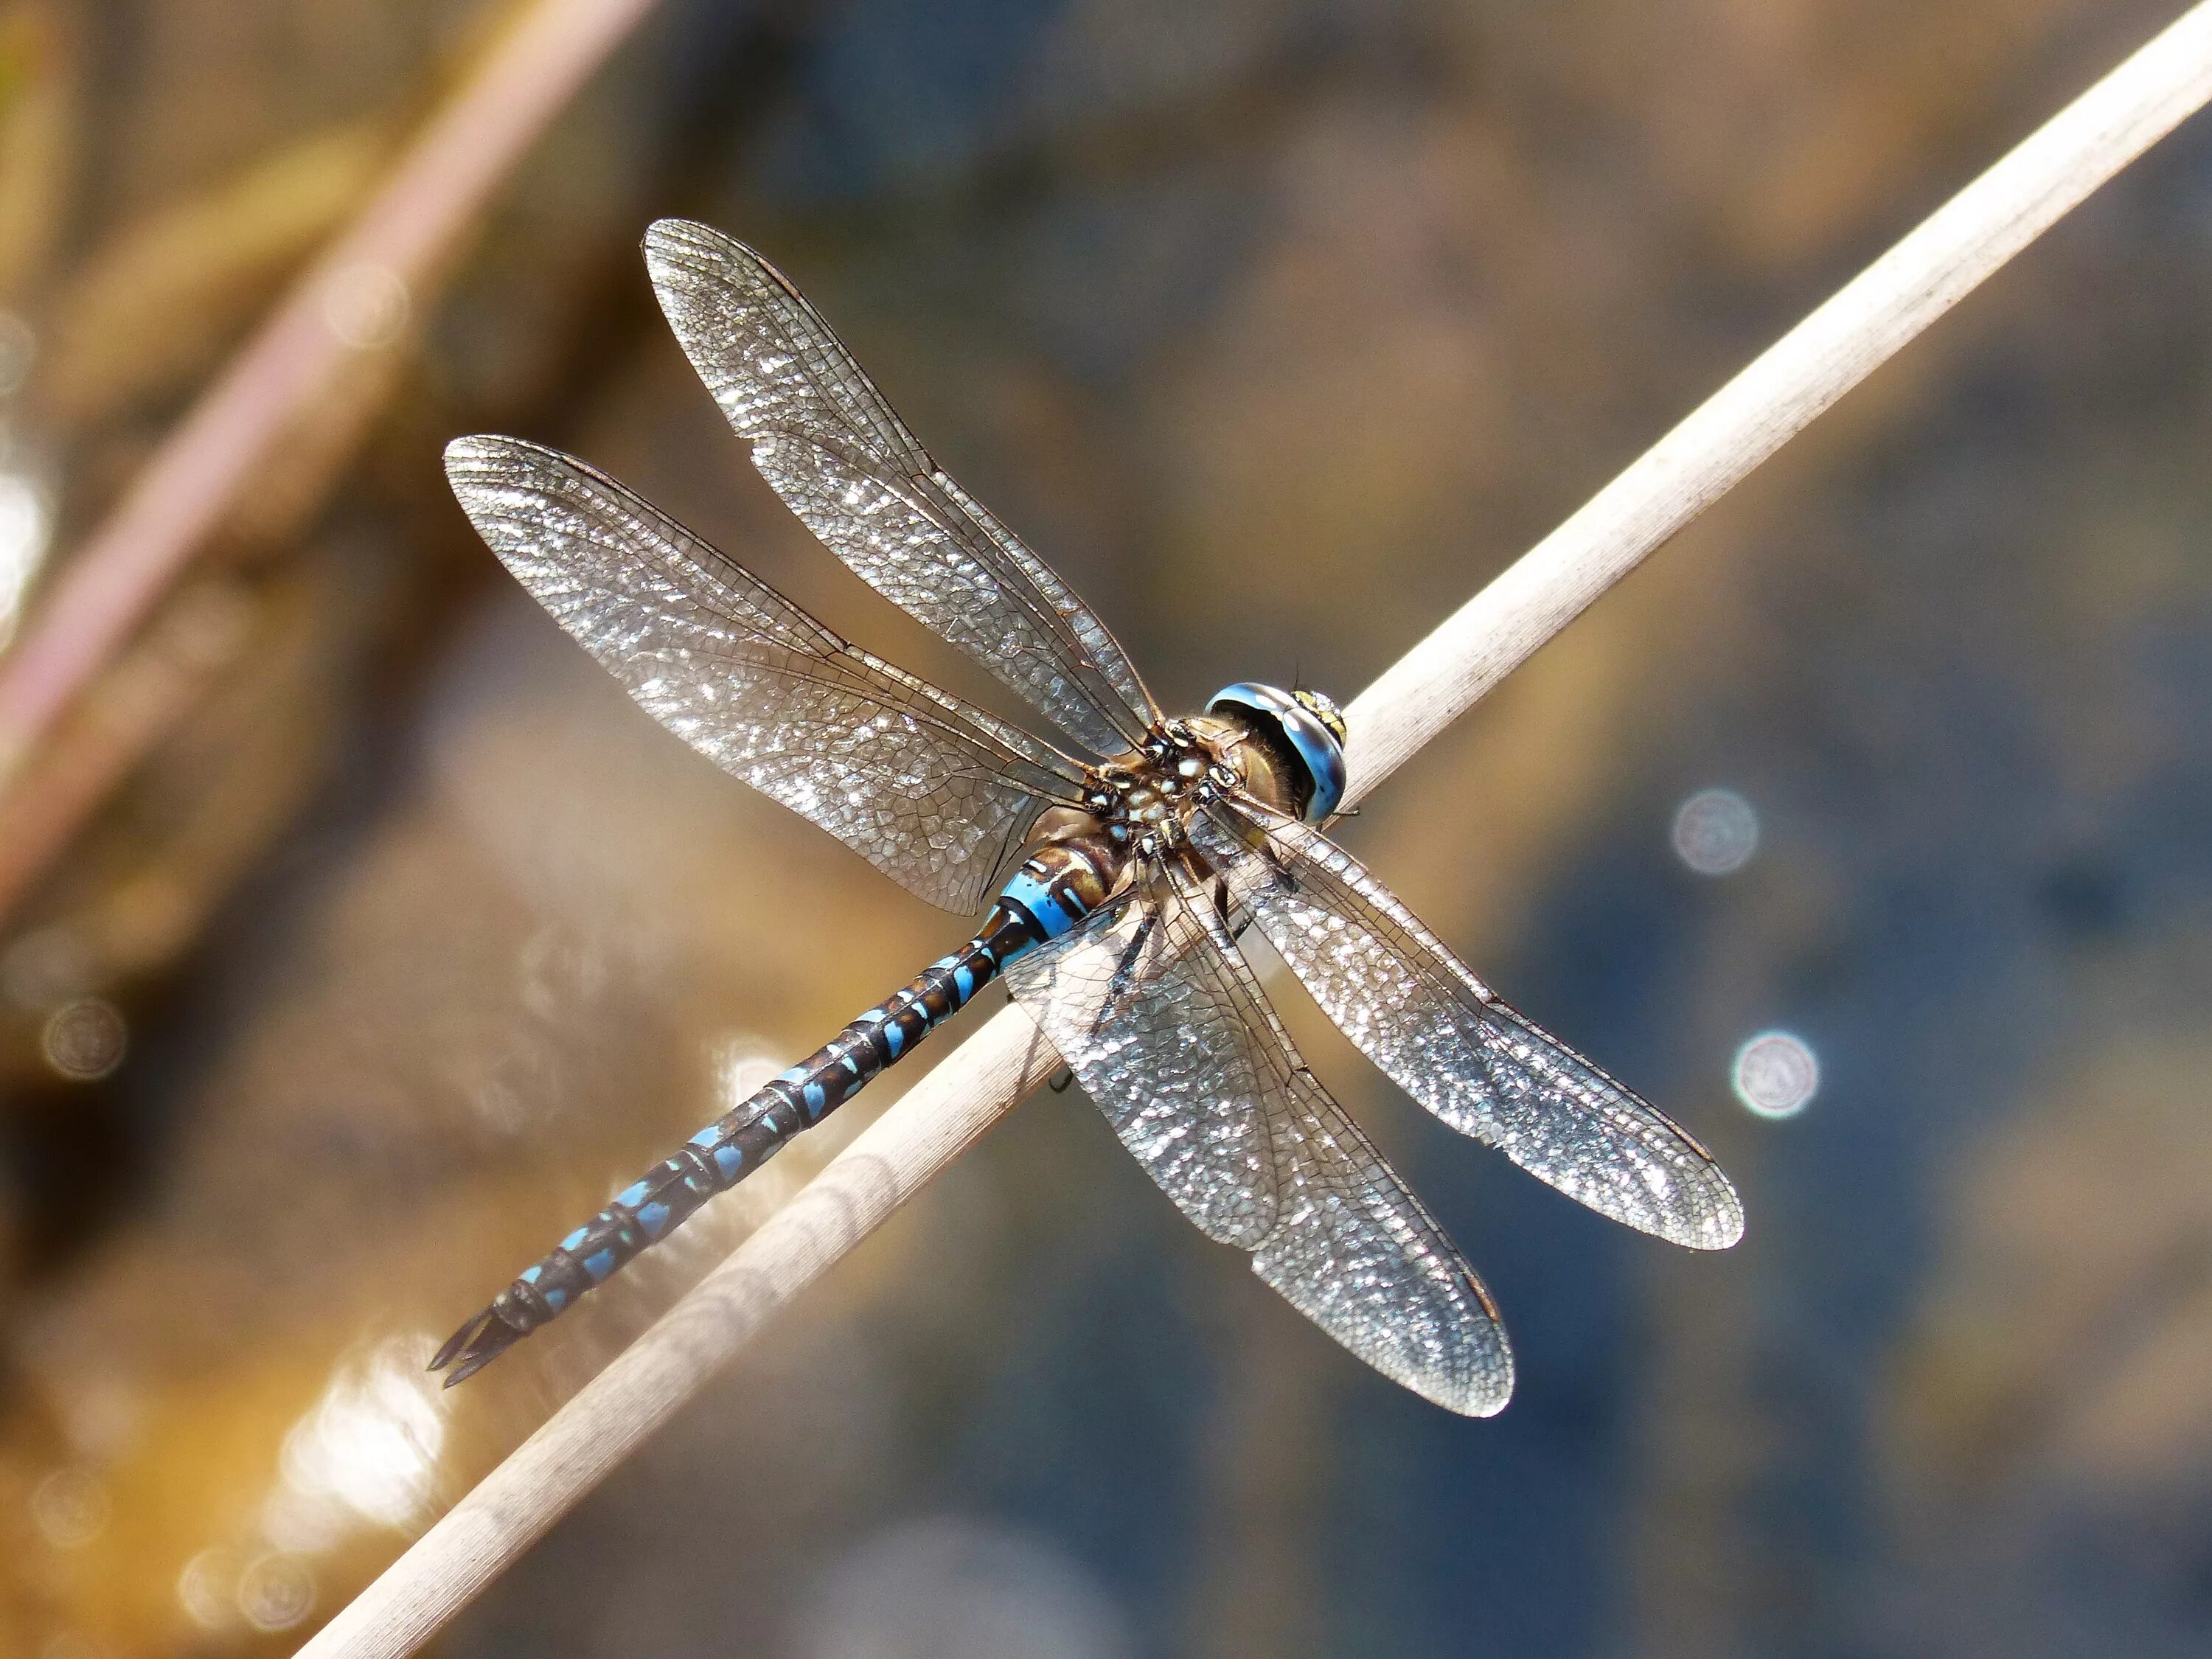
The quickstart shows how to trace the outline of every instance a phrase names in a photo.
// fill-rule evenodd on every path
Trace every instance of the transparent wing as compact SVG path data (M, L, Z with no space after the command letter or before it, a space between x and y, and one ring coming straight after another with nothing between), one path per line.
M1492 1416L1508 1403L1515 1380L1512 1354L1495 1304L1453 1243L1359 1129L1302 1068L1291 1079L1291 1177L1276 1231L1254 1255L1253 1269L1263 1280L1344 1346L1387 1376L1445 1408L1469 1416Z
M977 908L1047 805L1079 802L1081 769L1049 748L845 642L665 514L593 468L550 450L505 437L467 437L448 446L446 465L454 492L482 536L529 592L659 720L718 765L828 830L925 900L964 914Z
M1095 914L1084 926L1011 961L1005 973L1012 991L1056 1048L1133 1156L1194 1223L1213 1239L1250 1249L1274 1228L1281 1176L1268 1112L1279 1109L1272 1075L1257 1065L1239 1007L1202 940L1156 866L1142 872L1130 901Z
M1305 1066L1229 933L1222 913L1232 908L1227 894L1217 907L1190 877L1173 871L1182 920L1201 938L1190 951L1206 960L1237 1012L1255 1067L1273 1081L1271 1121L1285 1174L1275 1228L1254 1255L1255 1273L1347 1349L1390 1378L1455 1413L1486 1417L1502 1409L1511 1394L1514 1370L1510 1346L1493 1302L1468 1263L1379 1152Z
M1154 866L1132 904L1092 927L1088 945L1060 944L1056 960L1017 960L1008 976L1111 1121L1145 1123L1147 1134L1123 1139L1201 1229L1254 1250L1255 1273L1347 1349L1393 1380L1457 1413L1486 1416L1502 1408L1512 1389L1512 1356L1492 1303L1460 1254L1370 1143L1302 1064L1207 896L1181 868ZM1194 1181L1171 1150L1208 1142L1211 1125L1232 1122L1229 1156L1194 1160L1215 1172ZM1260 1230L1256 1185L1272 1180L1272 1224ZM1243 1223L1233 1236L1207 1223L1226 1211ZM1220 1204L1220 1187L1235 1188L1241 1200Z
M644 251L656 293L684 351L738 434L752 442L756 466L809 528L877 591L992 672L1069 734L1103 756L1134 748L1159 714L1118 643L1053 571L939 469L817 313L783 276L742 244L698 223L665 219L648 229Z
M1243 803L1200 818L1193 836L1211 860L1231 872L1231 884L1267 938L1334 1023L1395 1083L1449 1126L1500 1149L1522 1168L1604 1215L1692 1249L1724 1249L1741 1238L1744 1215L1735 1190L1705 1148L1649 1103L1496 997L1366 869L1312 828Z

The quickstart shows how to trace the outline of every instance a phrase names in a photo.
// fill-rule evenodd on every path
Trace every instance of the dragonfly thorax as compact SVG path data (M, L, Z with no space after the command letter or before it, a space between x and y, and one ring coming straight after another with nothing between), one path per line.
M1099 766L1085 803L1098 822L1098 833L1123 853L1146 857L1182 846L1191 814L1227 790L1247 787L1245 777L1226 749L1233 747L1237 733L1228 723L1210 718L1164 721L1150 733L1142 745Z
M1231 789L1249 789L1255 776L1243 765L1245 735L1235 723L1215 718L1162 721L1139 746L1098 766L1091 774L1081 809L1057 808L1040 817L1034 828L1030 854L1000 896L1031 919L1042 937L1053 938L1069 930L1121 889L1135 863L1188 847L1188 823L1194 812Z

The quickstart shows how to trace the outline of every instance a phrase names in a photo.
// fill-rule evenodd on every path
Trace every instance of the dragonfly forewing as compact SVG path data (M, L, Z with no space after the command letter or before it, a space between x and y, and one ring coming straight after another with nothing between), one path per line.
M793 510L863 580L1008 684L1071 736L1103 757L1136 746L1160 714L1124 653L1096 617L1049 568L942 471L812 307L750 248L702 225L672 220L656 222L645 239L647 264L664 310L685 352L736 431L753 444L756 465Z
M538 446L505 438L465 438L448 447L447 471L457 495L486 542L544 607L662 724L723 769L823 827L921 897L964 915L980 908L1045 809L1080 801L1083 772L1073 761L847 643L667 516L589 465Z
M1744 1217L1737 1193L1709 1153L1685 1132L1632 1091L1498 999L1360 864L1316 829L1243 804L1202 816L1193 825L1194 839L1213 861L1234 871L1233 887L1265 937L1339 1028L1397 1085L1449 1126L1498 1148L1527 1171L1609 1218L1692 1249L1725 1249L1741 1237Z

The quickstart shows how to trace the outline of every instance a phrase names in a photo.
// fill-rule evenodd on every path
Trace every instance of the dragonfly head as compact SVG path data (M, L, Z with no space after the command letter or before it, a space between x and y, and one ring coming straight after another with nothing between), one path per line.
M1347 778L1344 754L1345 722L1336 705L1323 695L1306 690L1291 691L1249 681L1231 685L1209 700L1207 713L1242 720L1292 763L1293 776L1303 787L1297 790L1300 815L1309 823L1319 823L1327 818L1341 801Z

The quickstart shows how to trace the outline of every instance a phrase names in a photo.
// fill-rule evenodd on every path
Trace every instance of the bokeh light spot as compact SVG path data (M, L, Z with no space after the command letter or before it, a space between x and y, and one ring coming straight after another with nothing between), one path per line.
M76 1081L94 1081L111 1074L122 1062L128 1047L128 1029L119 1012L104 1000L85 997L67 1003L50 1015L42 1032L42 1049L50 1066L63 1077Z
M240 1563L234 1552L217 1547L201 1551L186 1562L177 1580L177 1599L188 1618L200 1628L211 1631L222 1629L231 1623L234 1616L234 1595L240 1579Z
M0 644L14 635L25 592L42 565L52 536L52 514L44 492L30 479L16 472L0 471Z
M748 1035L732 1035L723 1037L714 1047L714 1065L721 1109L729 1110L748 1099L784 1068L759 1040Z
M436 1463L444 1443L445 1429L437 1383L423 1369L436 1344L426 1334L380 1342L365 1356L342 1364L316 1405L287 1433L281 1462L284 1481L309 1504L283 1506L278 1510L286 1542L312 1535L314 1528L301 1510L319 1502L336 1506L360 1519L400 1529L410 1526L430 1504Z
M1689 796L1676 811L1672 830L1672 845L1683 863L1698 874L1717 877L1733 873L1744 866L1756 852L1760 834L1756 811L1744 797L1728 789L1712 788Z
M903 1659L976 1659L977 1656L1021 1655L1025 1659L1127 1659L1134 1647L1120 1607L1078 1563L1041 1534L979 1517L941 1516L908 1521L863 1539L825 1571L800 1620L797 1651L809 1659L838 1659L854 1655L899 1655Z
M306 1562L289 1554L271 1554L258 1558L248 1565L238 1581L236 1601L239 1612L257 1631L273 1632L287 1629L300 1623L313 1607L316 1592L315 1577Z
M1796 1115L1813 1099L1819 1085L1819 1066L1814 1052L1801 1038L1787 1031L1772 1030L1753 1036L1737 1051L1733 1066L1733 1084L1738 1097L1747 1109L1762 1117L1782 1118Z
M76 1548L88 1543L104 1531L112 1514L112 1501L104 1484L88 1470L73 1468L58 1470L45 1478L33 1491L30 1502L33 1522L46 1541L58 1548Z
M325 322L333 336L345 344L362 350L382 349L397 342L407 327L412 307L410 294L404 279L390 268L371 261L344 267L330 276L323 295L322 310Z

